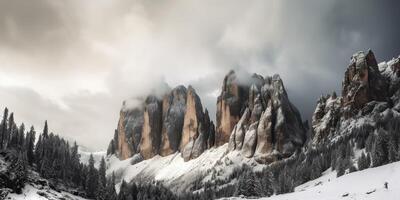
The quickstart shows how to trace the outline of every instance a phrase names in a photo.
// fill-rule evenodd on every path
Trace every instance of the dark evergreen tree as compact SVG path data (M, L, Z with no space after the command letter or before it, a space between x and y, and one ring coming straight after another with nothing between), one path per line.
M92 154L91 154L89 159L88 168L88 173L86 181L86 192L88 197L91 198L95 198L96 196L97 189L98 185L98 173L95 167L94 166L94 159Z
M117 200L133 200L133 198L128 185L125 181L126 180L123 180L120 187L120 192L119 192Z
M367 157L364 152L362 152L357 164L358 164L358 170L361 170L359 171L369 168L369 164L367 158Z
M18 139L17 144L18 148L23 149L21 150L26 151L24 144L25 142L25 127L24 123L22 123L19 128L18 131Z
M8 172L12 182L13 182L12 189L17 192L16 193L20 194L21 193L26 181L27 175L26 177L27 169L26 160L25 156L23 152L18 152L15 158L13 158L13 160L10 166L9 167L10 171Z
M6 108L4 109L3 118L1 122L0 139L0 149L4 149L5 147L5 140L7 132L7 126L8 112L8 108Z
M388 162L396 162L398 157L397 143L394 137L392 136L391 136L388 142Z
M115 200L117 199L117 195L115 189L115 176L113 171L111 178L110 177L107 181L106 198L108 200Z
M35 134L34 128L33 125L28 133L27 132L25 147L27 154L27 160L29 165L32 165L34 161L34 152Z
M387 136L384 130L383 129L379 129L378 132L378 134L374 142L372 154L372 163L374 167L380 166L387 163L388 159L388 147Z
M106 176L106 164L104 158L105 157L102 157L99 168L98 173L98 184L96 196L97 196L96 199L101 200L107 200L106 195L107 197L107 194L106 187L107 189L106 181L107 183Z
M74 144L72 148L71 149L71 158L70 158L72 174L72 180L75 184L79 184L80 181L82 176L81 175L80 173L76 173L78 170L79 172L81 168L80 163L80 156L78 152L78 146L76 142L74 142Z
M43 131L43 137L48 137L48 124L46 119Z
M236 194L240 196L241 195L248 197L258 197L263 196L263 193L261 184L259 180L255 175L254 172L253 173L251 169L250 170L246 170L246 171L239 179L236 191Z

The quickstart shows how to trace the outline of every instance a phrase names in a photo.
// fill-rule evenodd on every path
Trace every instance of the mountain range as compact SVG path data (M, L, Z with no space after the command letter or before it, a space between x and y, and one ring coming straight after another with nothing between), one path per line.
M68 179L70 184L55 184L46 197L66 188L78 188L77 190L69 189L71 199L84 197L89 198L104 199L99 193L106 188L114 194L103 194L109 198L114 195L116 199L213 199L227 197L255 198L276 195L275 199L285 198L284 193L298 192L299 188L314 187L325 184L323 191L329 190L327 181L324 177L339 177L359 171L351 177L359 178L360 174L367 175L375 169L367 169L400 161L400 56L387 62L378 62L373 52L369 50L354 53L344 74L340 96L333 92L319 98L310 122L303 119L295 104L290 101L282 79L279 75L265 76L258 74L240 76L233 71L229 71L222 81L220 93L216 101L217 109L216 113L211 113L202 105L201 98L193 87L180 85L161 94L151 94L145 97L135 98L136 104L132 106L129 99L123 102L117 126L106 153L95 153L97 159L87 153L80 151L82 164L71 164L86 178ZM57 180L64 176L64 172L56 176L45 174L47 158L43 156L38 162L35 156L28 168L35 176L29 174L31 184L27 188L31 191L42 192L37 181L31 180L41 178ZM0 173L0 185L5 182L10 183L10 175L6 172L12 164L7 164L9 152L2 144L2 167ZM10 199L18 199L18 195L13 195L14 189L7 184L3 184ZM85 172L96 174L96 187L91 188L90 175L84 176ZM48 136L46 122L45 129L39 140L43 142L54 136ZM76 153L77 149L76 145L72 148L62 139L59 143ZM348 188L348 193L336 194L344 198L351 197L352 188ZM66 158L77 159L66 150ZM57 147L41 147L51 152ZM5 118L2 127L8 127ZM215 114L215 121L209 116ZM48 141L58 141L57 137ZM380 167L380 169L390 169L390 167ZM368 193L361 198L369 198ZM87 182L81 186L82 180Z

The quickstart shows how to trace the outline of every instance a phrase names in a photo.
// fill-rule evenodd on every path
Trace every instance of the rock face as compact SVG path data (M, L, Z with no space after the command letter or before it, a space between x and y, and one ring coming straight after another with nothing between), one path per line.
M169 155L179 150L180 148L181 135L183 126L186 109L187 89L183 86L179 86L174 89L168 94L164 96L163 101L163 119L162 142L160 155L164 156Z
M263 78L255 73L248 81L239 80L234 71L230 71L224 78L221 93L217 99L216 128L216 135L215 142L217 146L223 145L229 141L229 138L234 127L239 121L243 113L246 108L249 97L249 83L253 83L259 87L263 83ZM250 98L254 98L254 94L251 94Z
M122 109L120 112L120 117L117 129L114 138L114 143L117 148L118 155L121 159L125 159L130 157L137 152L138 152L138 148L140 143L141 135L144 119L143 110L137 108L132 110L128 110ZM126 106L124 102L123 108Z
M217 104L218 108L217 113L217 145L226 142L225 138L229 136L229 143L228 148L230 151L235 150L240 150L245 157L254 157L259 163L269 163L275 160L290 156L293 153L298 149L301 148L306 140L306 131L298 111L290 102L287 95L282 81L278 75L264 78L262 76L255 74L247 81L243 81L237 80L235 73L231 71L224 80L222 91Z
M162 115L162 107L161 101L154 96L148 96L145 102L144 111L144 118L142 130L140 143L139 150L144 159L148 159L158 154L160 146L161 141Z
M117 130L113 140L111 142L110 146L115 146L115 153L121 159L126 159L139 152L144 159L148 159L157 155L166 156L181 150L184 159L188 160L199 156L204 150L213 146L215 135L213 122L210 121L207 110L204 111L199 97L190 85L187 90L184 86L178 86L167 93L161 98L151 95L146 98L140 105L133 109L129 109L123 108L120 113L120 117Z
M342 97L337 97L335 92L331 95L321 96L317 103L317 106L312 118L312 129L314 134L313 137L313 144L317 144L324 140L328 136L334 133L335 131L341 116L340 117L342 102Z
M386 79L379 71L378 65L373 53L370 49L367 53L361 51L354 54L351 58L350 64L346 70L344 79L342 85L342 93L344 106L349 106L347 111L357 111L361 108L367 103L374 100L379 101L385 101L388 96L388 84ZM349 116L353 113L348 113Z
M400 86L399 61L399 57L387 62L383 62L378 65L375 57L372 51L368 49L367 54L361 51L354 54L351 58L350 63L345 73L342 85L342 97L336 97L336 94L323 96L318 100L316 109L312 118L312 130L313 134L312 145L322 144L326 140L333 137L338 134L342 122L355 116L359 118L368 115L382 112L394 105L398 105L400 94L399 90Z

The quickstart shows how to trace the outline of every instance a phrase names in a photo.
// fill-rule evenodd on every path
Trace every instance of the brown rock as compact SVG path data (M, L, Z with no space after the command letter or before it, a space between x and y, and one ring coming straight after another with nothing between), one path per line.
M182 133L182 137L180 147L181 150L183 148L182 155L185 161L190 159L196 157L204 151L204 147L207 141L206 135L208 131L204 126L210 123L205 121L206 117L204 115L201 104L200 99L193 88L189 85L187 93L186 108L186 112L184 118ZM201 141L196 141L199 137L201 133ZM196 155L192 155L192 151L196 151ZM200 131L203 129L203 132ZM203 126L204 128L200 127Z
M122 112L120 112L120 117L118 125L118 144L117 149L119 158L123 160L128 158L132 156L134 154L133 147L131 144L130 140L126 136L124 125L124 113Z
M140 153L144 159L148 159L158 154L160 146L161 140L162 113L161 101L154 96L148 96L145 102L144 116L144 120L141 138L140 147Z
M239 84L239 80L238 80L234 71L230 71L225 77L224 79L221 93L217 101L217 109L216 118L217 122L216 127L216 145L219 146L229 141L229 138L233 128L239 120L241 115L241 111L243 107L246 100L246 96L243 88Z
M180 149L180 144L182 135L182 131L186 109L187 89L183 86L178 86L172 90L169 94L165 95L163 99L163 113L162 136L162 142L161 146L160 155L164 156L172 154Z
M344 79L342 85L342 93L344 106L350 106L349 111L355 113L360 109L367 103L373 100L381 101L385 101L388 96L388 85L387 80L383 77L379 71L376 59L372 51L370 49L366 55L363 51L358 52L352 56L350 64L346 70ZM351 113L347 115L348 117Z

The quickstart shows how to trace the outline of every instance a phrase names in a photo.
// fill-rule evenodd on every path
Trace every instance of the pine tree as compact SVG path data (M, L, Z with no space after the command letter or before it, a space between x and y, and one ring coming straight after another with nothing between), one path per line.
M89 159L88 168L88 174L86 182L86 191L87 195L89 198L93 198L96 197L96 193L98 185L98 173L95 167L94 166L94 159L92 154L91 154Z
M9 144L11 137L14 133L15 132L17 132L17 128L14 121L14 115L15 114L11 113L8 120L8 129L5 135L5 147L6 149L8 144Z
M106 176L106 166L105 162L104 157L102 157L99 168L98 179L97 198L95 199L102 200L106 200L107 193L106 188L106 181L107 183Z
M373 146L372 159L372 163L374 167L380 166L388 162L388 151L386 134L384 130L383 129L379 129L378 132L378 134Z
M25 138L25 127L24 123L22 123L19 128L18 131L18 139L17 144L18 148L22 149L22 151L26 151L25 146L24 148Z
M395 140L392 136L391 138L388 142L388 161L391 162L396 162L398 157L397 145Z
M4 149L5 139L7 132L7 124L8 112L8 108L5 108L3 115L3 118L1 122L0 140L0 149Z
M43 131L43 137L47 138L48 136L48 124L46 119L45 124Z
M9 173L9 177L11 177L11 181L13 182L13 188L11 188L19 194L21 193L26 181L26 168L27 170L26 163L26 158L24 158L24 154L21 152L19 152L13 160L10 166L9 167L10 171L7 173Z
M71 149L71 158L70 158L72 174L73 174L72 179L72 180L75 184L79 184L79 183L81 179L81 175L78 173L75 172L80 170L80 154L78 152L78 146L76 142L74 142L74 144L72 148Z
M368 168L369 166L368 162L367 157L364 153L363 151L359 159L358 160L358 170L360 170L360 171Z
M42 136L40 133L39 138L36 144L34 153L35 157L35 161L38 168L39 167L41 166L41 161L43 157L44 152L43 147L43 143Z
M257 197L262 196L263 192L261 186L261 184L258 179L255 175L251 170L247 170L239 179L236 192L237 195L242 195L248 197Z
M120 187L120 191L118 195L118 200L133 200L133 198L130 192L128 185L125 181L126 180L123 180Z
M26 139L25 148L27 152L27 156L28 164L31 165L34 161L34 150L35 134L36 134L33 125L27 135Z
M345 174L346 166L346 161L342 158L341 157L338 161L336 169L337 173L337 177L339 177Z
M137 198L139 190L136 184L134 182L131 187L131 195L132 193L133 200L137 200L139 198Z
M107 188L106 199L109 200L116 200L117 196L115 189L115 176L113 171L111 178L107 180Z

